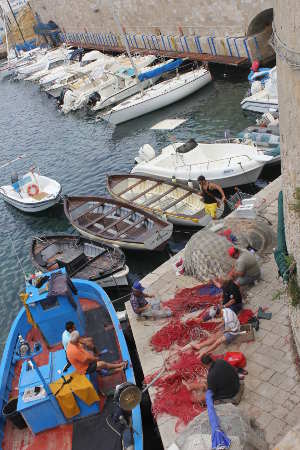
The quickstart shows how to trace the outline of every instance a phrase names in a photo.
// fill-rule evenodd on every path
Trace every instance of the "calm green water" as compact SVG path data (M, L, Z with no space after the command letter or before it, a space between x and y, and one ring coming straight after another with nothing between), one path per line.
M240 102L248 88L247 81L234 81L228 78L216 80L197 94L168 108L120 126L116 129L101 122L96 123L93 117L87 117L82 113L65 116L58 112L54 103L39 91L36 85L3 81L0 85L1 110L0 115L0 165L26 152L28 158L0 171L0 185L8 183L13 169L21 173L33 163L39 166L42 173L55 179L61 183L64 194L74 195L85 194L95 195L105 193L106 174L112 172L123 172L131 169L140 146L145 143L149 143L157 150L169 142L167 132L150 130L151 126L163 119L181 117L189 120L171 133L178 139L187 139L191 137L197 139L220 138L224 137L224 129L229 129L233 135L255 121L253 117L245 117L240 108ZM19 293L24 287L24 277L12 247L14 246L25 272L33 271L29 255L31 237L34 235L73 231L64 217L62 206L58 206L38 215L27 215L0 201L0 349L2 349L12 322L20 307ZM131 254L128 261L132 274L142 275L150 271L164 260L166 256L153 253L153 255Z

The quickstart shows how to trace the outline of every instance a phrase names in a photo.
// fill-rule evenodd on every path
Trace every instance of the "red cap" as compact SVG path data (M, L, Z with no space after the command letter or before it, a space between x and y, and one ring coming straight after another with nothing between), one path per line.
M252 64L251 69L254 73L255 72L259 69L260 64L258 60L254 60Z
M228 253L230 257L234 257L232 256L234 255L236 250L235 247L231 247L228 249Z

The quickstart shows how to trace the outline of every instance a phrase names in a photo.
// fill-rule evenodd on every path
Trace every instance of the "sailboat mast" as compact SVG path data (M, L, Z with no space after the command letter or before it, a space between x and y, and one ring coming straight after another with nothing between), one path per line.
M123 35L126 50L130 61L135 73L136 78L141 87L141 92L143 92L142 86L138 76L139 74L138 70L135 64L134 63L128 44L126 36L124 30L123 30L118 16L114 13L113 12L113 16L118 28L121 35Z

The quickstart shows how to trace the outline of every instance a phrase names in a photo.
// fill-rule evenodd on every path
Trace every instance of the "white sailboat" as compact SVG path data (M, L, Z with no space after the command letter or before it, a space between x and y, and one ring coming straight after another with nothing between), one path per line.
M104 114L100 116L100 117L109 122L116 125L133 119L162 108L178 101L192 94L206 85L212 80L210 72L204 68L200 68L187 73L180 74L173 78L174 79L164 81L147 89L144 93L138 94L120 103Z
M257 180L266 162L272 158L265 155L258 151L254 145L248 145L237 142L207 143L197 143L192 139L186 143L174 143L162 149L161 153L157 156L153 148L148 144L144 145L139 151L139 155L136 159L137 164L134 167L131 172L133 174L159 177L160 179L175 180L185 183L192 183L196 188L198 184L197 180L200 175L204 175L206 179L213 181L226 188L238 185L253 183Z

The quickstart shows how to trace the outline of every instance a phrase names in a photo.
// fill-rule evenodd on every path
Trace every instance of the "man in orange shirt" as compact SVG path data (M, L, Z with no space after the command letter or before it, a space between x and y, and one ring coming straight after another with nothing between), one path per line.
M126 369L129 361L124 361L120 363L110 363L103 361L101 361L89 351L85 350L80 342L80 336L77 330L71 333L70 339L69 343L67 347L67 355L68 359L77 372L81 374L87 374L104 369L109 369L114 371L112 372L117 372Z

